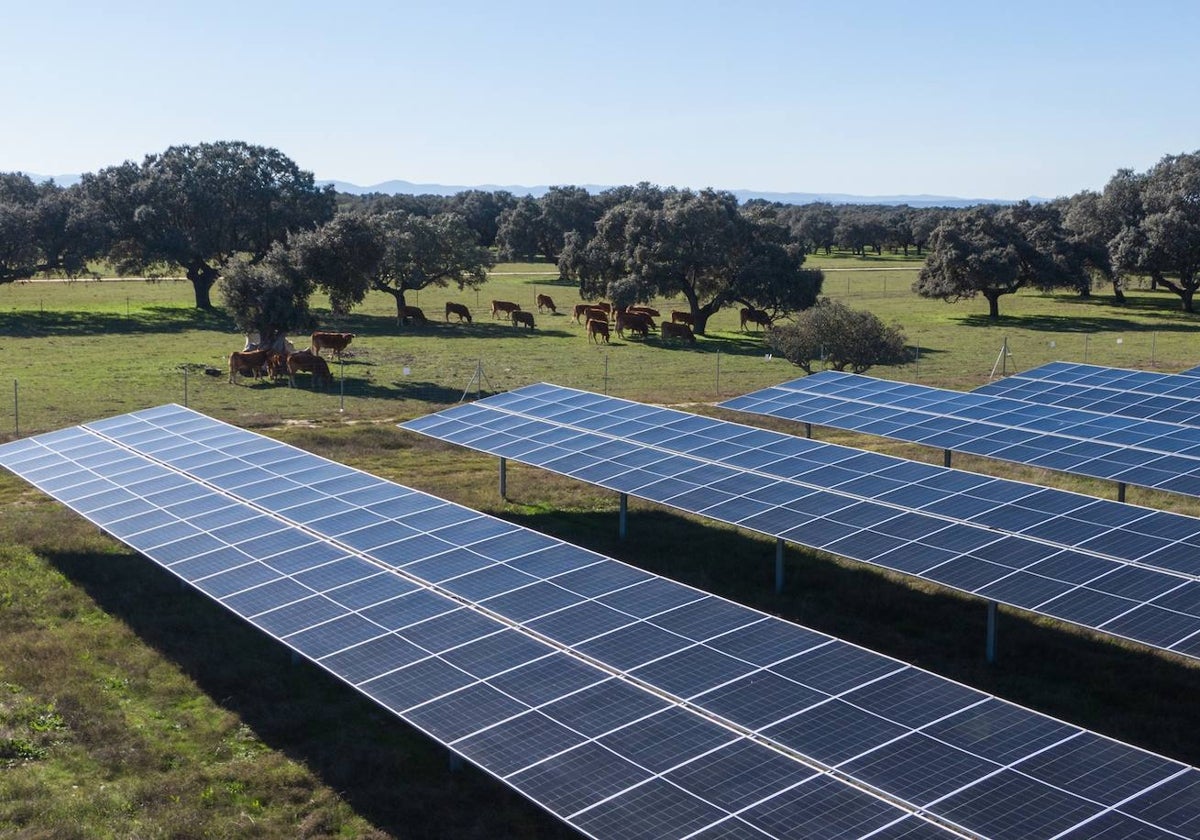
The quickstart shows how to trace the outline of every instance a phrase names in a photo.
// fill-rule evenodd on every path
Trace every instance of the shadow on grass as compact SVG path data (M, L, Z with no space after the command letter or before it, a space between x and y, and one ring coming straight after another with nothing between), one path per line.
M107 613L126 623L141 640L182 669L214 703L238 716L264 744L308 768L323 783L339 793L359 815L393 837L483 837L566 838L578 835L469 763L460 771L451 771L446 750L348 686L304 661L293 663L287 649L197 591L186 588L151 561L134 554L51 554L47 558L60 572L83 589Z
M225 312L218 310L208 311L191 308L158 306L142 308L137 314L128 316L117 313L89 311L54 311L38 313L20 312L0 313L0 333L14 337L38 337L57 334L69 335L73 337L112 333L138 334L175 333L191 330L211 330L237 333L234 321Z
M956 319L961 325L969 327L1005 327L1051 333L1074 333L1079 334L1105 332L1200 332L1200 320L1192 323L1177 320L1158 323L1143 323L1120 317L1106 316L1071 316L1049 315L1001 316L995 320L980 314L971 314Z

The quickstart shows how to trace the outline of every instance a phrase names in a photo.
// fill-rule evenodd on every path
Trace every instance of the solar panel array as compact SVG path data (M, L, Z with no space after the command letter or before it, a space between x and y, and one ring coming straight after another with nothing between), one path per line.
M542 383L453 408L402 424L408 429L803 545L930 580L955 589L1200 659L1200 520L1054 489L935 466Z
M374 477L173 405L2 445L0 463L222 604L592 837L927 838L962 836L1005 838L1190 837L1200 831L1200 771L1026 710L913 667L417 491Z
M1056 362L994 381L977 389L974 393L1006 396L1040 404L1084 409L1106 414L1200 427L1200 376L1181 374L1166 374L1073 363Z
M1051 407L1008 397L962 392L832 371L826 371L737 397L720 404L726 408L866 433L1019 463L1200 497L1200 429L1144 419L1121 418L1073 408Z

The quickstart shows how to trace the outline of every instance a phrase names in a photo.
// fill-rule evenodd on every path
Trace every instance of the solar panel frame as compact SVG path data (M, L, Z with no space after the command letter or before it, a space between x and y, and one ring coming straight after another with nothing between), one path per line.
M1034 466L1187 495L1200 495L1200 430L1161 421L1116 417L1076 408L1054 407L979 391L967 393L834 371L824 371L727 400L719 405L723 408L821 425Z
M698 709L653 683L651 692L607 663L579 660L576 648L540 634L531 635L519 624L508 624L482 610L365 553L325 537L314 543L378 565L416 588L358 612L330 597L346 585L337 577L331 589L304 595L305 586L229 546L225 563L246 561L235 568L264 566L277 584L265 583L235 591L247 604L267 608L247 618L270 616L280 610L304 610L321 602L312 627L294 628L289 620L285 645L319 627L336 628L335 637L348 630L349 647L320 655L318 663L405 718L427 734L453 745L473 739L470 757L489 772L528 793L556 778L548 789L554 796L534 801L587 833L594 829L624 833L639 826L676 826L673 818L662 824L663 814L681 814L678 825L696 829L698 837L719 831L732 837L753 825L769 831L782 812L816 830L851 831L837 836L885 836L894 826L932 836L949 836L946 829L926 820L916 823L900 804L846 784L848 777L835 768L797 764L812 775L795 785L773 793L736 812L702 801L658 772L614 753L609 749L660 713L692 721ZM637 572L595 574L628 566L558 542L552 548L579 555L593 562L546 565L545 584L560 581L598 595L629 589L678 589L676 595L639 601L626 626L641 626L680 637L684 652L710 648L713 656L750 655L731 675L734 681L767 666L778 671L796 667L795 659L810 656L812 664L827 661L828 666L804 671L806 680L850 692L862 685L853 675L875 673L862 667L875 660L886 673L916 672L908 666L694 590ZM585 739L552 740L543 747L552 751L525 768L514 769L514 735L489 740L483 734L536 712ZM483 621L455 627L453 635L433 631L440 619L421 608L410 615L413 621L395 628L380 624L377 636L363 639L376 607L418 597L448 600L451 613L476 616ZM767 737L745 729L733 712L706 715L700 730L722 733L723 743L769 744ZM557 660L555 673L574 683L563 696L553 696L555 680L537 679L526 687L509 677ZM229 496L248 516L271 515L291 528L308 532L308 525L257 510L248 499ZM467 531L476 544L516 529L498 521L495 527L477 527ZM805 810L832 802L853 803L854 817L844 810L834 817ZM502 644L499 658L482 654L480 648L497 644L505 633L522 633L516 646ZM675 772L704 759L690 756L691 745L667 771ZM429 498L437 531L447 528L437 511L451 503ZM24 446L0 447L0 463L12 468L11 452L27 452ZM601 700L592 696L602 685L620 689L620 695ZM364 484L359 479L329 484L350 495L346 487ZM537 730L562 736L562 730L539 720ZM211 439L246 444L238 435L225 433ZM180 421L194 428L199 420L181 409ZM500 772L488 768L493 743ZM337 470L308 471L328 481ZM579 768L574 776L563 780L562 767ZM548 642L545 656L534 656L536 645ZM447 517L464 524L482 515L466 516ZM671 664L668 653L647 663ZM277 594L274 607L264 599L269 591ZM282 455L291 450L283 444L273 444ZM794 827L780 830L780 836L794 835ZM515 559L551 551L545 547ZM613 733L630 726L636 727L622 736ZM323 557L324 564L337 563L337 558ZM877 719L871 712L859 710L869 720ZM478 678L500 667L496 676ZM292 645L299 653L313 648ZM608 778L610 787L593 783ZM770 662L772 651L783 661ZM824 703L846 702L829 697ZM1083 730L1069 728L1076 738Z
M1200 379L1194 371L1172 374L1107 367L1082 363L1055 362L995 380L977 388L973 393L1011 397L1043 405L1081 408L1108 415L1165 422L1190 427L1200 427Z
M1135 566L1157 574L1164 581L1159 598L1200 578L1200 555L1167 549L1200 544L1200 520L1158 510L1098 500L1088 496L904 460L671 410L656 409L645 414L662 422L661 430L691 429L687 434L729 442L752 432L756 446L711 462L671 448L674 437L652 436L658 443L641 446L632 462L649 465L656 454L688 473L716 465L743 479L771 482L749 495L771 499L764 509L748 503L745 495L728 502L722 490L710 497L712 504L694 503L698 486L675 479L673 484L639 466L592 483L775 537L910 574L1017 607L1041 613L1186 656L1196 645L1200 614L1187 604L1183 622L1140 622L1121 619L1142 602L1104 592L1095 584L1119 565ZM579 396L588 393L543 383L415 419L400 425L412 431L490 451L461 431L471 423L522 425L530 441L543 442L543 434L561 439L564 428L534 417L563 415L559 402L571 405L570 416L582 417ZM1087 579L1053 578L1055 566L1037 563L1068 552L1096 560L1102 567ZM530 457L529 463L575 478L588 468L562 456L561 464ZM592 394L587 401L594 411L611 415L637 403ZM899 488L886 482L864 492L863 483L874 476L904 478ZM579 431L592 447L606 445L601 433L566 426L565 431ZM1136 537L1162 530L1170 539L1160 545ZM910 534L898 546L889 522ZM628 453L631 439L608 438ZM911 516L923 517L914 529L904 522ZM1159 549L1147 557L1141 551L1149 544ZM528 414L511 414L513 405L526 408ZM1101 524L1110 513L1120 513L1111 524ZM618 454L612 463L628 461L630 455ZM854 473L857 463L874 472ZM841 520L875 523L857 527Z

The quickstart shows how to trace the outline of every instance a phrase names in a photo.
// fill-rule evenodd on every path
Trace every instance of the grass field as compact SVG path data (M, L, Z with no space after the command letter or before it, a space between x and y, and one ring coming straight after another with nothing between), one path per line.
M771 591L773 543L630 500L630 541L616 539L615 498L604 491L510 464L507 503L497 498L495 460L417 438L391 425L457 401L481 366L485 393L543 380L719 414L706 403L800 375L783 360L766 360L760 337L737 332L736 312L721 313L695 349L628 340L596 348L567 316L539 315L532 335L489 319L492 297L532 304L537 292L549 293L565 312L579 297L540 265L500 265L482 292L431 291L410 298L436 322L422 328L398 330L391 298L379 295L343 321L326 320L322 326L357 334L344 366L344 393L225 381L224 358L242 342L225 317L195 312L188 283L115 281L0 285L0 439L27 434L166 402L185 402L197 409L414 487L435 493L874 648L1031 707L1194 764L1200 764L1200 733L1193 724L1200 669L1183 661L1002 610L999 663L987 667L982 658L985 612L980 602L820 555L788 550L788 585L780 596ZM0 476L0 834L22 837L560 837L571 832L480 772L450 769L443 750L252 630L6 473ZM1007 338L1009 371L1061 359L1171 371L1197 364L1196 319L1179 315L1173 295L1134 289L1123 309L1097 298L1025 293L1001 300L1002 321L988 324L983 300L950 305L913 296L916 260L836 257L811 260L827 269L825 294L902 324L921 362L872 374L964 389L985 382ZM957 465L1111 496L1111 487L959 457ZM930 460L941 455L914 447L818 430L819 438ZM1200 513L1189 500L1130 489L1130 501ZM477 321L471 326L440 322L446 299L470 304Z

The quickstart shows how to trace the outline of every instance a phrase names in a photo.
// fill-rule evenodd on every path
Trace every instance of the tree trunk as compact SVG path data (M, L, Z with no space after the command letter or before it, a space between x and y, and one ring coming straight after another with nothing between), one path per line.
M202 262L189 265L186 270L186 275L193 285L196 308L203 310L210 311L214 308L211 302L210 291L219 275L218 270Z
M985 291L983 293L989 304L989 319L994 320L998 320L999 316L999 310L998 306L999 294L998 292L991 292Z

